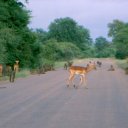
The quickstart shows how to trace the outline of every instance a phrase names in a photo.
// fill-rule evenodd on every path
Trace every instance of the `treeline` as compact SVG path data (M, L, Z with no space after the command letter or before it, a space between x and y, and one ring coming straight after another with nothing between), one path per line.
M52 22L51 22L49 26L48 31L45 31L41 28L33 30L27 27L30 21L31 16L31 12L25 8L24 4L16 0L1 0L0 3L0 64L14 64L15 60L19 60L20 64L20 67L37 68L43 65L50 64L54 65L54 61L66 61L70 60L74 58L97 57L111 57L126 58L128 55L128 36L127 38L128 30L128 24L121 21L115 20L111 23L108 24L109 30L108 34L112 38L112 42L110 42L105 38L99 36L94 42L90 35L90 31L86 28L80 25L75 21L72 18L68 17L56 19Z

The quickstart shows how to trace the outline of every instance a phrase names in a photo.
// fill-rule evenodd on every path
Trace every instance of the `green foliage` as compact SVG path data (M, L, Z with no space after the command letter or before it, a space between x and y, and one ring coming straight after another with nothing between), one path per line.
M18 38L18 36L16 36L14 30L9 28L4 28L0 30L0 34L1 38L0 37L0 42L2 46L3 47L1 52L3 53L1 53L3 57L3 59L2 59L4 63L12 63L9 61L14 61L15 63L15 59L13 59L17 56L15 56L15 52L17 49L16 50L18 43L17 44Z
M96 37L95 43L95 47L96 55L95 53L96 57L113 57L115 54L115 49L113 44L108 42L106 39L107 38L102 37L98 37L97 39Z
M51 38L55 38L58 42L66 41L73 42L74 40L74 39L76 32L76 24L77 24L73 19L66 17L68 18L65 18L55 19L54 22L52 22L49 26L49 35Z
M111 36L113 40L114 39L118 32L123 28L124 28L124 23L121 21L117 20L113 20L113 23L109 23L108 26L109 30L108 35L110 38Z
M35 29L37 30L32 30L35 34L37 40L35 41L42 43L47 40L48 40L48 33L42 29Z
M32 58L32 51L33 43L35 39L34 35L27 27L30 17L30 12L27 10L25 8L22 3L17 0L4 0L0 1L0 44L1 52L0 50L1 60L0 58L1 63L5 63L14 64L16 59L20 61L20 66L24 67L29 66L30 66Z
M58 41L51 39L53 40L48 40L47 43L46 41L44 46L43 44L42 51L43 51L42 54L43 58L46 58L53 61L62 60L69 60L75 58L73 57L78 57L80 53L80 49L72 43L66 42L56 42Z
M24 10L22 6L21 7L18 1L16 0L8 0L6 1L1 1L0 4L1 5L0 10L0 16L1 22L2 22L8 26L9 28L22 29L23 27L27 27L26 26L29 22L30 15L28 14L30 13L27 9L26 11L24 7Z
M128 35L127 37L128 31L128 26L124 28L117 33L119 34L116 34L114 41L115 44L117 49L116 57L119 58L123 59L127 57L128 55Z
M80 50L75 44L68 42L60 42L59 41L58 46L56 57L56 60L70 60L79 56L80 54Z
M89 44L89 46L92 42L91 38L90 37L89 30L83 27L84 26L79 26L74 20L68 17L64 18L56 19L49 25L49 38L53 38L57 40L59 42L71 42L73 43L82 50L85 48L86 50L86 45Z
M116 57L119 58L123 59L124 58L128 57L128 35L127 37L128 33L128 23L125 23L118 20L114 20L113 23L109 23L108 25L109 29L109 36L112 37L114 45L115 45L116 49Z

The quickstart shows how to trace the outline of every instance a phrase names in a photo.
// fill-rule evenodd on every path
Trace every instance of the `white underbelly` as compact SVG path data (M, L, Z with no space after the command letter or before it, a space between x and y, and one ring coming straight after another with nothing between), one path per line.
M83 73L81 74L77 72L76 71L75 75L80 75L84 76L86 74Z

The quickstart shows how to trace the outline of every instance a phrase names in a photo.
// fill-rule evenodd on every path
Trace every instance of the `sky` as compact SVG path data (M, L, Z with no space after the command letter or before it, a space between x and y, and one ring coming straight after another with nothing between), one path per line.
M109 40L108 36L107 38L108 30L108 23L111 23L116 19L120 20L124 22L128 22L128 0L27 0L29 1L28 4L25 4L26 8L31 11L31 15L32 17L29 26L31 28L41 28L47 31L50 24L52 22L56 19L58 18L62 18L69 17L76 21L78 25L81 25L88 29L90 32L91 37L92 37L94 41L97 37L102 36L108 39ZM22 2L25 0L19 0Z

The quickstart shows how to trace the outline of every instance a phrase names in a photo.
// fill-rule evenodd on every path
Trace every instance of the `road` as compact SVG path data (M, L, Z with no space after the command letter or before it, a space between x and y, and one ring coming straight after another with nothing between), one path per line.
M103 65L100 69L98 66L97 70L92 71L87 74L87 82L88 90L81 86L77 89L72 88L74 87L66 88L66 82L69 74L67 70L59 69L55 71L51 71L41 75L32 75L26 78L21 78L17 79L14 83L5 82L0 84L0 128L128 128L128 76L124 74L124 72L115 65L114 62L110 61L103 60ZM108 71L110 64L113 64L115 67L115 71ZM78 77L76 77L75 81L77 84Z

